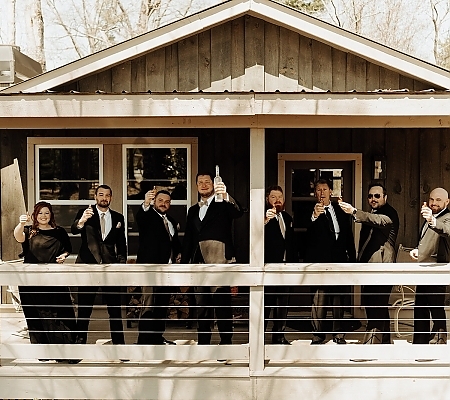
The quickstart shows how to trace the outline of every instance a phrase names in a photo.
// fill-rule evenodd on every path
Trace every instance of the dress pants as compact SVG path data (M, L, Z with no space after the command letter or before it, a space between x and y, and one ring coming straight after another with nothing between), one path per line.
M109 316L110 331L113 344L125 344L121 308L121 287L110 286L104 287L102 285L101 289L107 305L107 309ZM99 287L78 287L78 305L77 328L77 339L82 343L86 343L89 324L95 298Z
M331 307L332 315L332 329L333 335L342 331L342 321L344 313L343 304L343 297L344 287L337 286L325 287L318 287L315 293L312 307L311 316L314 335L325 339L326 335L325 328L325 321L328 307Z
M414 311L414 329L413 344L428 344L436 332L440 329L446 330L446 316L444 306L446 287L445 285L438 285L432 286L428 285L424 286L418 285L416 289ZM433 323L432 334L430 331L430 313Z
M220 344L232 344L233 326L233 317L231 305L231 292L230 287L195 287L195 297L197 306L198 336L198 344L210 344L212 335L211 331L211 327L214 321L214 310L215 312L220 338Z
M381 331L383 336L382 343L385 344L390 344L390 325L389 304L389 300L392 289L392 285L364 285L362 289L362 304L365 308L368 323L366 329L368 331L375 329Z
M272 311L273 324L272 331L272 341L282 340L286 326L286 321L288 312L289 290L289 286L266 286L264 289L264 329L266 332L271 309Z
M165 342L163 336L166 326L167 312L171 294L175 290L171 287L153 287L152 301L149 309L140 317L138 328L139 332L137 344L164 344Z

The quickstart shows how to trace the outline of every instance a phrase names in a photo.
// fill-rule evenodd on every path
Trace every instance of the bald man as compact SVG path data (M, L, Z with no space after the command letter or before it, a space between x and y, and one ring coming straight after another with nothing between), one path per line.
M450 253L450 212L448 208L449 201L448 192L442 188L433 189L429 195L428 206L425 201L421 209L421 214L425 221L420 232L420 239L418 247L410 251L410 255L413 260L424 263L449 263ZM416 291L414 313L414 332L413 343L422 344L447 344L446 319L444 304L446 289L446 285L418 285ZM430 313L433 323L433 327L430 333Z

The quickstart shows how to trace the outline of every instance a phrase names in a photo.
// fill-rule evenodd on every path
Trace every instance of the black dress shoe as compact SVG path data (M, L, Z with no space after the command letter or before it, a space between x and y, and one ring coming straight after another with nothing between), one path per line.
M313 336L313 338L311 342L311 345L317 345L321 344L325 342L325 338L317 336Z
M339 344L345 344L347 343L345 339L342 337L335 336L334 338L333 336L333 342Z

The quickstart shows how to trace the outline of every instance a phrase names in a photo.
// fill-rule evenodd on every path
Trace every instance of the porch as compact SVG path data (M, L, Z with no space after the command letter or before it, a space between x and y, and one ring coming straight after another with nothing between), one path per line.
M23 325L22 315L4 305L1 314L1 343L0 394L1 398L166 399L295 399L302 395L312 399L341 399L351 393L364 393L364 399L428 398L447 399L449 390L450 354L448 345L411 345L407 337L395 338L392 345L365 346L357 344L363 332L359 331L347 335L348 345L337 345L331 342L321 346L310 346L310 333L290 330L288 338L294 341L292 346L264 345L263 308L263 286L271 285L389 284L448 284L450 265L384 264L268 264L263 267L208 265L196 266L188 265L166 266L129 265L126 269L119 265L99 266L67 265L29 265L2 263L0 267L1 285L49 285L137 285L214 285L249 286L249 325L237 324L234 344L230 346L197 346L191 340L197 337L194 329L188 334L183 326L170 325L166 337L177 341L177 345L155 346L134 345L136 328L127 329L126 346L105 346L101 336L91 336L88 345L30 345L28 341L14 335ZM52 362L38 362L38 358L53 359L61 358L84 359L81 363L74 365ZM94 312L92 329L106 330L106 321L96 326L95 317L105 316L105 310L100 307ZM103 339L110 338L107 331Z

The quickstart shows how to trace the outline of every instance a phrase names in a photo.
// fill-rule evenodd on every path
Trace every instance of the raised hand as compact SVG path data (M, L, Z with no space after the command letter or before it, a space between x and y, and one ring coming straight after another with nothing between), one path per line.
M27 213L19 216L19 223L24 226L26 225L30 225L31 223L31 217L28 211L27 212Z
M421 214L424 219L429 223L431 223L433 219L433 215L432 211L428 206L426 202L424 202L421 209Z
M145 207L147 207L154 204L154 200L156 196L156 186L154 186L152 190L148 191L145 195L144 199L144 203Z
M79 225L84 225L84 224L88 219L92 217L94 213L91 205L89 205L87 209L85 209L79 221Z
M318 202L320 203L316 203L315 207L314 205L314 209L313 213L315 218L317 218L322 214L325 212L325 208L323 202Z

